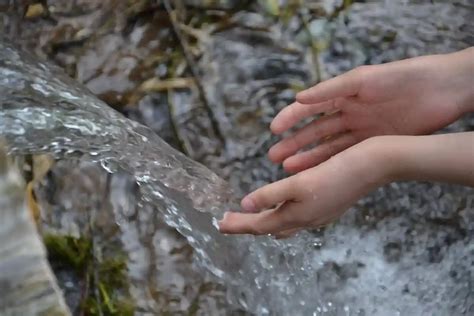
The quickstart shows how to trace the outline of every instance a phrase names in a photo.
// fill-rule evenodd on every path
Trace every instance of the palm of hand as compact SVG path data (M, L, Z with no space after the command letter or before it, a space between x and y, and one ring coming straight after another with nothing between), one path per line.
M317 114L326 113L282 140L271 148L269 154L270 159L277 163L283 162L284 168L290 172L298 172L314 166L353 145L373 136L384 135L417 135L431 133L457 119L453 106L447 102L448 98L436 84L424 84L429 81L414 73L400 71L392 72L390 67L368 66L337 77L306 91L301 98L304 103L296 102L282 110L273 121L271 127L274 133L279 134L287 130L303 119ZM316 147L300 152L304 147L317 143Z

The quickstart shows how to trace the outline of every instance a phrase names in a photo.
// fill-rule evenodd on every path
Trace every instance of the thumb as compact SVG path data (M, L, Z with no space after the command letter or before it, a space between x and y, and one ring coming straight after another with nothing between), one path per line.
M293 176L264 186L251 193L242 199L241 206L244 212L257 212L262 210L271 208L283 202L288 201L294 200L296 191L295 188L295 176Z
M280 207L263 211L259 213L248 214L233 212L229 212L225 213L224 217L219 223L219 229L221 233L230 234L246 234L261 235L270 234L295 228L301 226L302 222L295 214L296 214L299 208L299 204L290 202L289 203L285 203Z

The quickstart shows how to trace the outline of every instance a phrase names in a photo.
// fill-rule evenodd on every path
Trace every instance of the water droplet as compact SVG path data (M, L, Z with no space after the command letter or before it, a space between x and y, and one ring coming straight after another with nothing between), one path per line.
M110 173L114 173L117 172L118 168L118 165L116 161L109 159L105 159L100 162L100 163L103 168L108 172Z
M217 218L215 217L213 217L212 220L212 224L218 231L219 229L219 222Z

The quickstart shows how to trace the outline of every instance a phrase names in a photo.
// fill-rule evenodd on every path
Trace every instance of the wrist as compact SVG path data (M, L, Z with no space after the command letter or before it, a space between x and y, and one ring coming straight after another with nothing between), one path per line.
M446 75L444 80L446 86L452 87L452 94L454 97L455 104L459 112L459 117L463 115L474 111L474 47L471 47L458 52L445 55L442 57L446 58L446 63L440 63L438 66L440 71L443 71ZM443 65L446 65L446 69L443 69Z
M398 136L376 136L365 140L350 148L346 154L346 163L351 165L350 170L354 171L354 178L369 191L389 183L396 180L398 172L396 161L390 153L390 146L387 145L387 141L390 142L390 138L395 138Z
M474 148L468 144L473 144L474 138L474 132L457 133L423 136L376 136L361 143L366 143L365 148L366 153L372 157L370 161L374 175L381 185L396 181L436 181L462 184L474 187L474 165L472 159L474 152Z
M366 159L364 170L366 175L374 185L375 187L382 186L391 182L399 180L403 177L403 170L402 161L400 155L402 143L401 138L404 136L377 136L368 139L360 143L361 151L364 152Z

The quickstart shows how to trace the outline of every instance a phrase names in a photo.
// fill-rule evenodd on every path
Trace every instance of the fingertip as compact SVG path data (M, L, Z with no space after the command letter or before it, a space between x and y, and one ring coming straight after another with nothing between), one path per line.
M226 211L223 216L223 218L218 222L221 222L226 221L232 212L228 211Z
M241 202L241 206L243 211L249 213L253 213L257 212L257 207L255 202L253 198L249 195L247 195L247 196L243 198Z
M219 232L223 233L227 233L227 225L228 217L230 212L225 212L222 219L218 221L218 226Z
M234 234L255 234L259 233L254 229L254 222L256 219L258 214L245 214L237 212L227 212L224 217L219 223L219 232L225 234L233 235Z
M287 129L281 122L280 118L279 120L279 115L277 115L273 120L270 125L270 129L273 134L275 135L279 135L286 131Z
M279 135L280 133L279 127L277 122L275 122L276 116L272 121L270 125L270 131L275 135Z
M277 144L275 144L269 149L268 153L268 157L273 163L277 164L282 162L282 158L280 157L279 152L278 154L279 149Z
M294 102L285 107L275 116L270 125L270 129L273 134L278 135L279 135L285 132L291 128L295 122L292 122L292 110L297 103L298 102Z
M239 214L238 213L229 211L224 213L223 218L219 221L218 222L218 228L220 233L228 234L232 233L233 229L232 229L235 223L235 219L234 217Z

